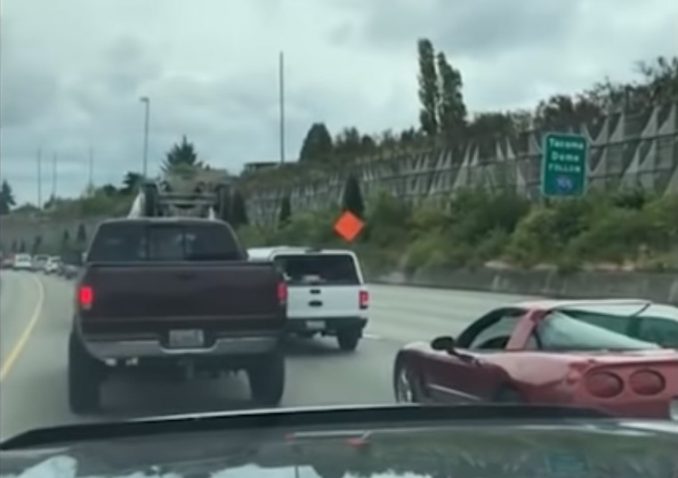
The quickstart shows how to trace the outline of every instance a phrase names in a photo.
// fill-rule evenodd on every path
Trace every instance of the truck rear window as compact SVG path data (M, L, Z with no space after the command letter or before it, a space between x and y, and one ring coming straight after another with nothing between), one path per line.
M238 260L243 259L242 253L229 229L217 224L168 224L114 223L101 226L91 246L87 261L94 262L157 261L183 261Z
M274 262L284 274L289 284L352 285L358 285L360 282L353 257L349 255L329 254L307 255L280 255L275 257Z

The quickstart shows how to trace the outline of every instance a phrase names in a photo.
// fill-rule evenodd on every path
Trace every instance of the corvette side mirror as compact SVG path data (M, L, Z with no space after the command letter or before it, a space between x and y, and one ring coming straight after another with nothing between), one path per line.
M440 351L444 351L450 353L454 352L455 345L455 341L452 337L448 336L440 336L433 339L430 344L433 350Z
M456 342L452 337L448 336L441 336L436 338L431 341L430 345L433 350L440 351L445 351L450 355L455 356L464 361L475 364L479 363L476 358L471 355L464 354L459 352L456 348Z

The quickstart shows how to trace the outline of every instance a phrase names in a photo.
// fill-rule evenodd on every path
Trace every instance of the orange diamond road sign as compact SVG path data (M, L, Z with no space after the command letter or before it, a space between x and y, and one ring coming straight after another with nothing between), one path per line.
M350 211L345 211L336 222L333 229L344 239L349 242L353 241L363 228L364 226L364 222Z

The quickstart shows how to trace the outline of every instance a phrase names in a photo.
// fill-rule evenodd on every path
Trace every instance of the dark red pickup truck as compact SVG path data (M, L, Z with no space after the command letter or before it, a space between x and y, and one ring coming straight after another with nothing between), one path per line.
M85 259L84 267L77 285L76 310L69 346L69 392L71 409L78 414L99 409L101 382L113 371L124 371L133 366L178 371L188 378L206 374L217 377L223 372L245 370L248 375L253 399L263 405L276 405L281 399L284 387L284 358L279 346L286 323L287 286L272 263L248 262L246 253L229 225L217 220L181 218L113 219L102 223L98 228Z

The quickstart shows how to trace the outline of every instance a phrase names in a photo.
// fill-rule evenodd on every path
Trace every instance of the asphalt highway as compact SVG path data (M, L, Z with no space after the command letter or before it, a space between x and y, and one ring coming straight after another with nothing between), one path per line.
M2 271L0 278L0 439L34 428L64 424L167 414L240 409L250 407L248 381L243 373L218 380L167 381L131 376L115 376L103 386L103 411L100 415L83 418L72 414L67 405L67 341L72 319L73 283L65 279L30 272ZM393 286L371 285L370 321L363 340L355 352L341 352L332 338L291 339L286 342L287 365L286 388L281 406L297 406L392 403L392 361L399 347L411 341L428 340L440 334L456 335L465 325L491 308L527 298L519 296Z

